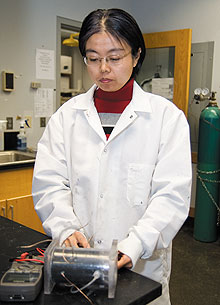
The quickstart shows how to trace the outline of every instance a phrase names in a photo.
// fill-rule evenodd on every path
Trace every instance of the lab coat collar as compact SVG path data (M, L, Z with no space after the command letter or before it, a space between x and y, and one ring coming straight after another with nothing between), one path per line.
M78 96L74 97L74 100L73 109L82 110L87 110L91 108L91 104L92 105L94 104L93 99L94 95L94 91L98 88L97 87L96 85L93 85L87 92Z
M150 94L145 92L136 82L134 82L133 95L131 102L133 109L136 112L147 112L151 113L152 111L151 105L150 102Z
M150 103L150 95L141 89L139 85L135 82L134 83L133 92L133 96L131 101L132 107L135 112L147 112L151 113L152 109ZM90 107L94 107L94 100L93 102L94 91L98 88L96 87L98 86L94 85L85 93L75 97L75 101L72 108L76 109L87 110L92 108Z

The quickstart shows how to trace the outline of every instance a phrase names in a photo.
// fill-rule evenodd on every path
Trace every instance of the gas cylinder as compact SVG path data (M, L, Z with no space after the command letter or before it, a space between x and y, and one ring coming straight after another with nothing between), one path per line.
M219 194L220 166L220 110L216 102L215 92L211 92L209 104L202 111L200 116L199 125L198 153L197 170L197 176L196 195L195 208L194 231L194 239L204 242L213 242L217 240L217 223L219 220Z

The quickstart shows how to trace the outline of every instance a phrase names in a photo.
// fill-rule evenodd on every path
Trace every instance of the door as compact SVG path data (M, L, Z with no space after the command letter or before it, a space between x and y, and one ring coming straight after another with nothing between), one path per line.
M143 80L145 74L146 76L148 72L148 68L152 63L152 56L150 59L148 56L148 52L150 55L152 50L156 52L162 53L162 55L158 54L155 55L156 58L153 78L159 80L163 87L162 80L165 76L166 80L165 84L168 88L172 85L168 82L173 79L173 91L171 100L187 115L188 109L188 99L189 89L190 69L191 43L192 29L182 29L184 30L179 30L163 32L144 34L144 38L147 50L146 51L146 58L140 71L140 75L137 80L140 84ZM168 74L161 76L161 71ZM163 68L165 64L167 67ZM164 54L167 53L167 56Z
M197 88L202 88L200 89L208 88L211 92L213 63L214 43L213 41L209 42L193 43L191 50L191 58L190 81L189 98L188 119L190 127L191 142L192 154L192 169L193 178L191 198L190 209L190 216L194 218L195 208L196 191L197 167L197 158L198 144L199 124L199 120L201 112L206 106L209 102L207 100L201 101L194 101L194 90Z
M74 88L77 89L79 81L77 80L82 80L82 70L79 58L79 52L78 47L67 47L63 45L63 40L68 37L70 37L71 33L75 33L79 32L81 26L81 22L57 16L57 41L56 64L56 106L57 110L64 102L71 98L71 95L70 95ZM64 72L62 76L61 61L61 55L63 55L71 58L72 62L71 63L71 73L65 74ZM69 86L69 91L68 89Z
M191 53L191 62L190 77L189 100L188 118L190 127L191 137L192 151L197 153L198 147L199 119L201 112L206 106L209 102L207 100L201 101L197 101L193 100L194 95L194 91L197 87L202 89L207 88L211 91L212 77L213 64L214 42L210 41L211 42L194 43L192 44Z

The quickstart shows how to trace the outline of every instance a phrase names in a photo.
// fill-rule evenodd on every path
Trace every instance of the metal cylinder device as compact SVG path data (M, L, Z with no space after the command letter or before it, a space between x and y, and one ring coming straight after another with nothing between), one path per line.
M64 248L59 246L58 241L54 240L47 249L45 253L44 278L44 294L50 294L55 284L66 284L70 287L72 283L72 293L78 292L78 290L82 290L89 287L91 290L108 289L108 298L114 298L117 280L117 259L118 255L117 246L117 241L113 241L111 249L109 251L101 249L87 248L80 248L70 247Z
M208 106L201 112L199 124L198 156L197 171L197 183L196 194L195 211L194 234L194 239L205 242L214 242L217 238L217 223L219 220L219 191L220 169L220 110L216 102L215 96L215 92L212 92Z

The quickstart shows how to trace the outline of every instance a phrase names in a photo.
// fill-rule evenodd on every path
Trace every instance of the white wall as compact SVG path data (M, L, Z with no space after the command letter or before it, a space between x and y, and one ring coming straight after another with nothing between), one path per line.
M54 80L36 80L35 57L36 49L47 49L56 51L56 21L57 16L68 18L78 21L82 21L85 16L91 11L98 8L120 7L129 11L131 1L123 0L33 0L0 0L0 72L7 70L15 73L15 91L10 93L3 92L0 84L0 119L4 119L7 117L13 117L14 121L14 129L19 129L19 123L15 120L17 115L30 115L33 117L32 128L27 130L27 135L28 147L36 148L36 145L43 132L44 128L40 128L40 122L39 118L34 118L34 89L29 88L32 81L41 81L41 88L56 88L56 76ZM54 90L54 111L56 102Z
M138 20L139 25L144 33L156 32L180 29L188 28L192 28L192 43L214 41L214 53L213 66L212 87L212 91L217 91L217 99L220 106L220 16L220 0L214 0L210 1L204 0L150 0L145 1L139 1L139 5L135 5L132 9L134 17Z
M36 81L35 64L35 56L36 48L43 48L56 51L56 20L57 16L68 18L75 20L80 21L92 10L99 8L120 7L132 13L137 20L143 32L154 32L187 28L192 28L192 42L215 41L213 78L212 89L218 92L217 97L220 102L220 17L220 0L214 0L210 1L204 0L141 0L137 1L127 0L22 0L0 0L0 73L4 70L14 71L16 77L15 82L15 91L10 93L6 93L2 91L0 85L0 119L4 119L11 116L14 118L14 129L18 129L18 122L15 121L16 115L31 114L34 118L34 90L30 88L30 82ZM33 120L33 128L28 130L28 146L35 148L38 141L44 129L39 127L39 118ZM56 88L56 81L55 80L40 80L43 88ZM54 111L56 101L54 91Z

